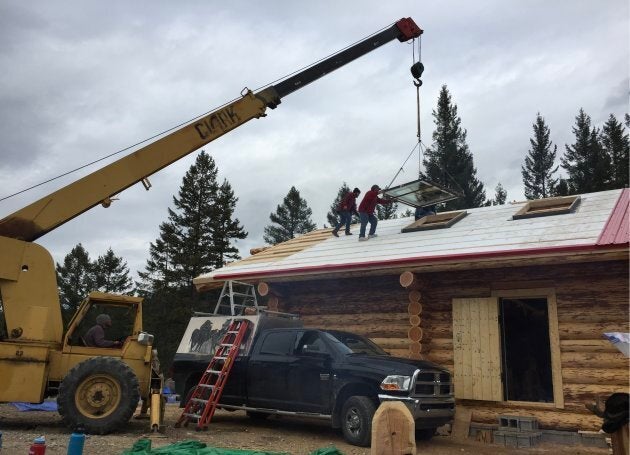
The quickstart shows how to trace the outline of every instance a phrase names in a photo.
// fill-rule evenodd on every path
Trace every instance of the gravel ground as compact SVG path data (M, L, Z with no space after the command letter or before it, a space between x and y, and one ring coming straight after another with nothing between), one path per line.
M121 454L123 450L131 447L135 441L143 437L150 437L154 448L188 439L196 439L215 447L286 452L295 455L306 455L316 449L333 445L347 455L370 455L370 449L356 447L345 443L339 431L331 429L326 422L273 417L263 421L252 421L242 412L217 411L208 432L197 432L190 428L174 428L174 424L180 415L181 409L175 404L168 404L165 417L166 428L163 434L147 434L148 421L132 419L123 432L104 436L87 436L83 454ZM0 430L3 435L2 455L13 454L25 455L35 437L45 435L47 443L46 455L65 455L70 432L63 425L57 413L36 411L20 412L9 404L0 404ZM436 436L430 442L417 442L417 453L436 455L465 453L485 455L514 453L515 449L507 449L497 445L480 443L471 439L465 442L457 442L448 436ZM519 453L607 455L607 449L542 444L532 449L519 449Z

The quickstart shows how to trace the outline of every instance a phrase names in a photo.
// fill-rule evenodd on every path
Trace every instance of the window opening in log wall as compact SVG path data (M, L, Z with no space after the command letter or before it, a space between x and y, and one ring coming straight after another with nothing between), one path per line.
M8 337L8 334L4 312L1 292L0 294L0 341Z
M405 227L401 231L402 233L413 232L424 230L438 229L443 228L448 228L450 227L462 219L467 215L467 211L460 211L456 212L451 212L441 213L434 215L429 215L422 218Z
M502 368L504 400L545 403L554 403L549 326L549 316L547 298L500 298L499 304L502 351Z
M565 197L548 198L538 200L530 201L512 217L514 220L553 215L566 214L574 212L580 201L580 196L567 196Z

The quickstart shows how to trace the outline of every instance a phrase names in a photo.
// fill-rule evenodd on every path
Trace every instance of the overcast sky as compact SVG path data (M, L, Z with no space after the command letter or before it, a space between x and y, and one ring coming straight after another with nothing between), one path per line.
M426 31L422 37L422 61L425 66L421 96L422 140L429 145L434 124L431 115L441 86L446 83L458 108L479 175L490 198L498 181L508 190L508 200L524 198L520 167L527 152L537 111L545 117L560 156L566 143L573 142L572 127L581 106L599 127L612 112L620 121L628 110L629 66L629 9L627 0L577 1L379 1L177 1L0 1L0 198L126 147L236 98L244 87L258 88L408 16ZM262 234L271 214L293 184L307 201L319 228L326 222L326 214L342 182L366 190L373 184L388 185L416 143L416 93L409 71L413 45L394 41L285 98L279 108L204 147L216 161L220 179L227 178L239 199L236 214L250 236L237 244L245 257L251 247L263 246ZM110 208L97 207L39 239L58 263L80 241L95 259L109 247L126 259L132 272L144 267L150 243L155 240L183 176L195 159L195 152L151 177L152 188L147 193L141 184L124 191ZM0 203L0 218L106 164L100 164ZM418 154L413 155L393 185L416 179L418 169Z

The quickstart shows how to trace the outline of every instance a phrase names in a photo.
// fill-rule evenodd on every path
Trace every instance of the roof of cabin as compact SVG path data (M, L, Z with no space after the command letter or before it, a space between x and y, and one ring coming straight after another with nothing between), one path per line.
M198 277L194 281L198 289L211 288L227 280L280 280L300 276L364 272L388 269L394 272L422 265L484 261L496 261L545 256L587 254L604 249L619 249L628 244L629 189L599 192L581 195L576 209L571 213L519 219L512 219L513 215L524 207L529 201L466 210L468 215L448 228L401 233L402 229L414 222L413 217L378 221L377 237L365 242L358 242L359 224L352 225L353 236L332 237L329 229L317 230L274 246L254 255Z

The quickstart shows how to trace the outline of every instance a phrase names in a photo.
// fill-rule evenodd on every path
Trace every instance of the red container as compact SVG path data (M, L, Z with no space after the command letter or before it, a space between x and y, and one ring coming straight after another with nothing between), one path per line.
M46 445L45 440L43 436L36 438L32 444L29 451L29 455L45 455L46 449Z

